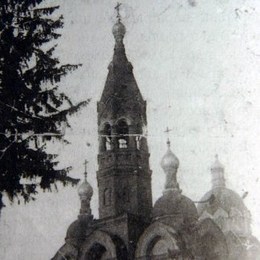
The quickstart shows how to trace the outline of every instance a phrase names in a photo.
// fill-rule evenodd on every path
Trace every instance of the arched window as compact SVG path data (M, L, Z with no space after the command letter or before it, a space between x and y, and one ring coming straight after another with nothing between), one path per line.
M107 206L111 205L111 190L112 189L108 188L104 190L103 199L103 203L106 207Z
M103 146L105 151L111 150L111 143L112 139L111 134L111 128L110 124L106 123L103 130L102 137Z
M117 138L118 146L120 149L124 149L128 147L129 135L129 129L127 124L125 120L124 119L120 119L122 120L118 121L116 128L117 134Z

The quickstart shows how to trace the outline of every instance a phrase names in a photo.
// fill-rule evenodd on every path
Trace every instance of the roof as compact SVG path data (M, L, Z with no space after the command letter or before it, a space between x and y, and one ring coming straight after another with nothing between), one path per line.
M163 196L158 199L155 203L153 210L153 217L156 218L171 215L181 215L184 219L184 221L191 222L198 219L198 214L194 202L187 197L179 193L177 196L176 192L172 191L167 191L169 192L165 192Z
M201 204L200 202L197 207L199 216L201 216L204 211L206 211L212 214L219 208L221 208L227 212L229 214L232 208L233 209L234 208L238 210L243 213L248 211L244 204L244 203L241 197L235 192L227 188L223 187L216 187L211 190L204 195L201 200Z
M99 121L101 116L109 111L111 116L115 117L129 113L133 118L145 116L146 102L145 102L139 89L133 73L133 66L128 60L125 52L125 48L123 42L123 31L124 31L122 23L118 24L117 23L113 29L113 33L115 34L114 30L121 35L120 39L115 38L115 44L113 58L111 62L108 67L108 73L105 85L101 96L100 103L98 101ZM146 124L146 118L143 118L143 119Z

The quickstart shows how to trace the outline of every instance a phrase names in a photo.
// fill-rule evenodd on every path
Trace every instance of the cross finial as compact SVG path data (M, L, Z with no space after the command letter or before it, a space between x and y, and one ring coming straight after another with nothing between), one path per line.
M165 131L164 131L167 135L167 146L170 147L169 133L169 132L173 130L168 128L170 127L167 126Z
M171 131L173 130L168 128L170 127L167 126L165 131L164 132L168 134L169 134L170 130Z
M117 16L116 16L118 19L119 22L121 19L120 10L120 6L123 4L118 2L116 6L115 5L115 9L117 12Z
M85 175L85 180L86 182L87 174L87 166L88 162L86 159L83 164L85 166L84 177Z

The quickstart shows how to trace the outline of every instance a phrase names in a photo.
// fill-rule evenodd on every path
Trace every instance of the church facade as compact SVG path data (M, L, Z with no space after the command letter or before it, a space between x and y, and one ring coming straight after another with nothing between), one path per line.
M146 102L143 98L134 77L133 68L126 55L123 40L126 30L118 15L118 20L113 28L115 43L113 58L108 68L108 75L101 98L97 105L98 119L99 148L97 177L99 201L99 219L94 219L91 213L90 202L93 193L93 189L85 178L78 191L81 202L79 217L68 228L64 244L52 259L57 260L71 259L76 260L118 259L122 260L145 259L181 259L214 260L257 259L260 251L259 242L251 235L250 224L250 214L239 195L225 187L224 168L217 158L211 170L213 188L202 198L197 208L191 199L183 195L177 180L179 161L171 150L169 139L167 143L167 150L161 161L161 166L165 172L166 178L163 194L153 205L152 200L151 178L152 174L149 164L149 151L144 130L147 124L146 111Z

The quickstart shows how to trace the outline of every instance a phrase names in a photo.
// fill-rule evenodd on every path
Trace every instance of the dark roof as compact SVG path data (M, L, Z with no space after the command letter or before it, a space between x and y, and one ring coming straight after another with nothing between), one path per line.
M153 218L155 218L172 215L181 215L184 219L185 222L192 222L198 219L198 214L195 205L192 200L191 200L187 197L179 193L178 196L175 192L167 191L169 192L165 192L163 196L158 199L155 203L153 210Z
M109 111L112 117L117 117L121 114L126 114L135 118L141 117L141 115L145 115L146 103L143 98L139 89L133 73L133 68L131 64L128 60L126 55L124 46L123 41L118 42L116 41L113 58L111 62L108 67L109 72L108 73L105 85L101 97L100 102L98 102L99 120L102 115L107 111ZM146 124L146 118L143 118L143 119Z

